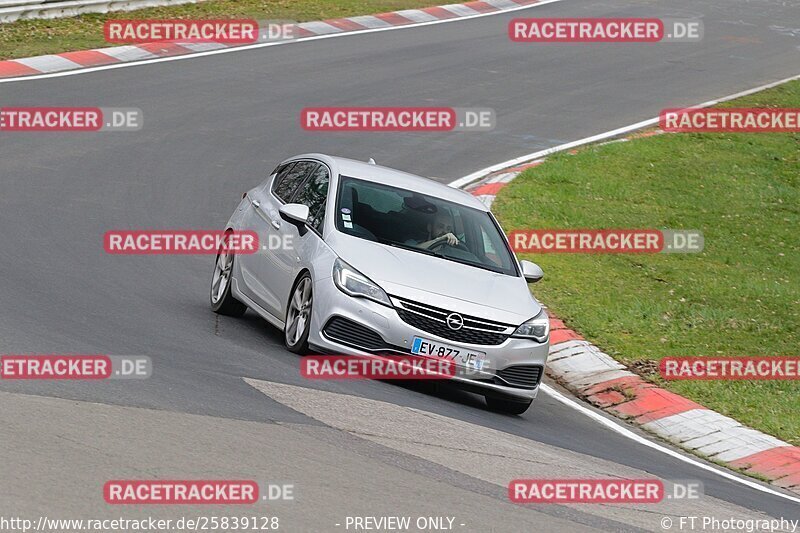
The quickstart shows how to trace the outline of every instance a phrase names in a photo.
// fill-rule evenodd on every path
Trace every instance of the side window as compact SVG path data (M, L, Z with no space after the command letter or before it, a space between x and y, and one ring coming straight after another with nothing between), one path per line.
M272 190L274 194L284 202L290 202L292 197L299 186L305 178L317 165L317 163L306 161L295 162L291 167L288 167L283 175L279 172Z
M272 190L274 191L276 187L285 176L288 172L295 164L295 162L290 162L277 166L270 174L270 176L274 174L276 175L272 184Z
M326 201L327 197L329 182L329 176L327 167L320 165L303 185L294 198L293 202L302 204L309 207L309 213L308 224L317 231L321 233L324 221Z
M288 170L294 163L295 162L290 162L283 164L276 167L269 175L276 174L283 175L287 169Z

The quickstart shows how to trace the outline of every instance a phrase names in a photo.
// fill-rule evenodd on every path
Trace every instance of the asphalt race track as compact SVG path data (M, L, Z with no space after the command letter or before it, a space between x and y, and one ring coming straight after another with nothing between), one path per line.
M661 109L706 101L800 73L800 30L800 2L793 0L567 0L521 11L437 25L358 35L62 77L0 84L0 106L66 106L137 107L144 111L144 128L141 132L44 134L0 132L0 353L98 353L151 356L154 375L146 381L0 383L0 424L14 431L1 431L0 515L10 502L31 512L80 509L87 516L103 505L96 484L110 478L173 476L212 478L228 471L256 479L279 478L297 483L300 502L280 507L289 531L337 530L333 516L387 512L457 514L463 531L550 530L658 530L661 513L622 509L530 508L508 505L505 488L491 476L508 468L509 478L527 476L539 461L554 473L652 474L666 479L703 481L710 509L800 519L800 505L738 484L628 440L543 393L521 418L487 412L480 397L451 390L373 382L309 382L299 377L298 357L284 349L281 334L249 311L242 320L216 316L207 306L212 256L110 256L103 252L102 236L109 229L172 228L221 228L244 191L261 181L280 159L307 151L364 159L448 182L491 164L657 116ZM510 43L505 30L510 18L519 17L703 17L706 38L702 43L541 45ZM489 133L308 133L299 127L300 110L312 106L438 106L495 108L498 127ZM463 454L437 452L417 416L428 412L443 442L464 439ZM482 458L481 443L507 441L511 451L506 458ZM318 504L315 518L298 508L303 497ZM392 428L372 426L371 413L393 422ZM32 465L49 464L48 471L32 476ZM101 474L88 475L87 467L99 464Z

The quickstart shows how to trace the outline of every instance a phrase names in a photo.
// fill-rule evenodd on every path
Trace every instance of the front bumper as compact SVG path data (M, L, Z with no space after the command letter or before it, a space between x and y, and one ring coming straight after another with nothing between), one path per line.
M485 353L486 359L482 370L460 366L458 374L446 381L455 383L458 387L478 394L522 401L528 401L536 398L549 351L549 342L540 343L527 339L507 338L499 345L470 344L449 340L413 326L403 321L396 310L366 299L351 297L341 292L334 284L331 277L315 282L313 311L309 343L318 351L335 354L372 355L379 353L410 354L413 337L421 337L442 343ZM329 322L337 317L342 318L371 330L373 334L369 338L339 334L331 336ZM508 374L511 367L517 370L539 371L535 384L520 385L508 382ZM379 347L378 338L384 344Z

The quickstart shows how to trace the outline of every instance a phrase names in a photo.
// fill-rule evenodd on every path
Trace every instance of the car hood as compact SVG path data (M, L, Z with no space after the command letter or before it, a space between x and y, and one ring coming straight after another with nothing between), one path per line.
M412 251L388 246L333 231L326 240L339 257L380 285L391 296L401 297L469 315L511 324L519 324L537 315L541 310L541 305L532 297L524 278L505 275Z

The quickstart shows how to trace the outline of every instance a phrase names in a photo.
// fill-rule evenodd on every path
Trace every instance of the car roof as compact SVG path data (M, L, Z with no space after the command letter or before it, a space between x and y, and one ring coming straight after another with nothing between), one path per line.
M472 195L464 191L427 178L375 164L368 163L352 159L318 153L309 153L292 157L286 161L301 159L315 159L326 163L337 176L345 176L388 185L417 192L483 211L488 211L487 207Z

